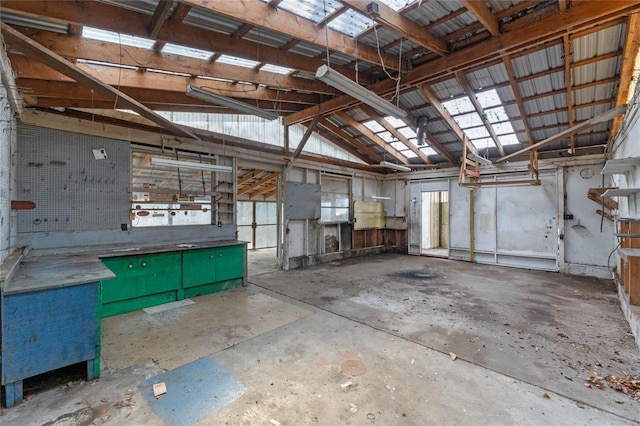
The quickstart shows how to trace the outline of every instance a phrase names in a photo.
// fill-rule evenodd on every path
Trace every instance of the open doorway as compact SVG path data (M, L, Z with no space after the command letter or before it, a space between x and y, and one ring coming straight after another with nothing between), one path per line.
M421 227L421 254L425 255L441 257L448 257L449 253L449 212L448 191L433 191L431 192L422 192L421 203L422 210Z
M277 257L277 204L273 202L239 201L237 206L238 216L238 239L244 241L248 241L248 271L249 275L255 275L280 269L280 265Z

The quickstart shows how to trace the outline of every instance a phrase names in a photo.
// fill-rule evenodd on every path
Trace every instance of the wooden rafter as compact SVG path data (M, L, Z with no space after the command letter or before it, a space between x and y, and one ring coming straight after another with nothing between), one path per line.
M279 172L273 172L256 181L246 185L239 189L237 193L238 196L251 192L255 189L276 178L279 174Z
M183 46L229 54L237 57L266 62L272 64L299 70L314 72L325 62L272 47L243 39L235 39L230 36L168 19L162 27L156 40L173 43ZM65 22L83 24L111 31L143 37L148 37L147 27L149 19L148 15L98 2L57 1L55 9L51 7L50 2L41 0L37 1L3 0L1 6L3 10L9 10L15 13L46 16ZM351 78L355 78L355 71L332 66Z
M636 80L640 74L636 68L635 70L636 59L640 53L640 13L629 14L627 25L627 31L623 53L622 67L620 73L618 91L615 104L620 105L628 103L633 93L630 91L631 87L631 83L635 73ZM612 147L613 141L619 130L622 122L622 116L614 118L605 152L609 153Z
M260 175L260 174L264 173L264 170L257 169L238 178L237 183L238 186L243 185L252 179Z
M263 188L261 188L256 191L251 193L250 198L254 198L264 194L270 193L277 189L277 183L273 183L269 185L268 185Z
M354 119L345 112L340 110L336 115L344 122L353 128L380 147L394 158L403 164L409 164L409 162L405 156L369 129L363 124Z
M11 107L19 116L22 115L22 98L19 93L16 83L14 74L12 70L12 65L7 55L5 48L4 38L2 34L0 34L0 78L7 93L7 96Z
M515 152L496 160L498 162L504 162L530 152L531 151L536 151L545 146L565 139L572 135L601 123L605 122L619 115L624 114L627 108L626 104L612 109L603 114L599 115L574 126L549 138Z
M173 5L173 1L164 0L160 0L155 10L148 27L149 34L149 38L154 39L156 38L162 26L166 20Z
M364 153L372 159L378 162L383 160L383 155L379 153L374 150L369 146L354 138L342 128L335 125L325 118L320 121L320 124L334 134L339 138L344 140L351 145Z
M524 128L527 136L527 140L528 144L533 144L535 141L531 132L531 129L529 124L524 102L517 82L515 78L515 74L513 66L511 59L508 55L504 55L503 58L504 65L508 75L510 84L512 88L517 105L520 112L520 118L523 123Z
M331 143L343 150L358 158L367 163L371 162L372 158L364 153L356 148L356 145L341 138L337 134L325 127L324 123L321 121L316 127L316 133L326 139Z
M420 92L424 95L427 100L434 108L440 116L454 133L462 144L465 144L467 140L466 136L460 127L450 114L444 107L441 102L431 91L425 84L419 87ZM457 163L449 151L441 145L437 144L434 140L430 140L430 146L440 154L449 160L453 164Z
M186 17L191 9L191 7L187 5L182 4L178 4L171 15L168 19L175 22L182 22ZM165 45L167 43L163 41L156 41L152 49L156 52L160 52Z
M492 125L489 121L483 107L478 100L474 90L471 86L463 71L457 71L455 74L457 80L460 84L467 95L467 96L473 105L476 111L495 144L501 156L506 154Z
M410 19L406 18L387 6L382 2L376 2L379 10L379 15L372 17L376 22L384 27L389 28L403 37L423 47L428 49L441 56L446 56L449 52L447 44L433 35ZM343 3L367 16L367 5L372 2L368 0L341 0ZM388 68L391 68L388 63L384 65Z
M6 41L13 47L23 52L24 54L36 57L48 66L68 76L92 89L99 93L109 96L116 96L122 104L128 107L144 117L179 135L195 139L199 139L190 132L159 115L139 102L114 88L104 83L99 79L79 68L64 58L32 40L15 30L5 23L0 23L0 27L4 36Z
M549 40L557 38L568 30L577 31L599 19L614 19L621 15L640 10L640 4L635 2L620 0L612 0L605 2L580 2L562 14L554 14L541 19L528 25L526 31L512 31L501 33L497 36L471 49L466 49L454 52L443 58L439 58L412 69L404 74L401 83L402 88L415 86L452 71L456 71L499 56L502 53L510 53L524 48L531 43L543 43ZM348 96L340 96L300 112L292 114L284 118L284 124L288 125L306 121L319 112L333 111L346 108L353 105ZM388 79L372 85L368 88L381 96L387 95L396 90L396 82Z
M499 23L496 18L488 8L485 1L471 0L460 0L461 4L463 4L493 36L499 35Z
M573 99L573 87L571 67L570 65L572 56L569 37L566 33L563 37L564 70L564 76L566 92L568 113L568 126L573 128L574 122ZM575 140L574 135L569 135L571 153L573 153L575 149Z
M430 164L431 162L428 156L393 126L383 117L374 109L370 107L362 104L359 108L363 110L366 114L373 118L379 124L394 137L403 144L414 153L426 164Z
M333 30L325 29L320 33L313 22L294 14L281 9L276 9L258 0L211 1L205 0L180 0L184 3L202 8L252 25L267 26L272 30L296 39L341 52L371 63L382 65L384 63L387 68L397 69L398 58L388 54L382 53L382 60L376 48L365 45L358 45L348 36Z

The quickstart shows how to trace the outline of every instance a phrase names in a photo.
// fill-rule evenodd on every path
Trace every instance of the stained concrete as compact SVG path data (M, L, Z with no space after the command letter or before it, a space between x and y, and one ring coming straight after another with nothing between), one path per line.
M224 347L210 347L209 358L225 368L246 388L241 396L197 424L295 425L306 424L336 425L511 424L617 424L638 424L640 403L606 386L601 390L584 386L592 371L603 375L640 372L640 356L618 305L615 289L609 281L403 255L385 255L330 263L301 270L264 273L250 276L251 286L193 300L197 303L225 297L235 302L215 304L220 317L235 317L240 325L274 320L266 308L260 316L236 308L243 298L258 300L258 304L278 300L279 314L295 319ZM103 376L100 380L75 382L39 393L15 408L6 409L0 421L4 425L42 424L74 417L79 421L63 424L169 424L148 405L137 385L165 370L152 361L136 362L131 353L132 366ZM212 339L227 332L222 322L218 330L207 321L180 322L189 306L176 307L173 321L184 326L184 340L171 341L177 360L199 330ZM359 361L367 371L357 376L343 372L344 361ZM132 325L128 330L142 340L147 330ZM301 309L311 314L296 317ZM167 396L182 389L168 389Z

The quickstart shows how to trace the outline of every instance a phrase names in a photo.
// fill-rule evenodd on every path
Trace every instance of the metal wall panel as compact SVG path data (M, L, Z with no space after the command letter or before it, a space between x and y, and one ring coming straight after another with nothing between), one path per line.
M316 184L310 184L294 182L286 182L285 187L285 195L286 199L285 214L286 219L292 220L299 219L320 219L321 192L320 185Z
M121 225L129 223L130 144L122 141L21 124L18 128L17 170L18 178L18 188L16 196L36 203L36 209L19 211L17 227L19 233L113 229L120 229ZM104 149L107 159L95 159L92 149Z

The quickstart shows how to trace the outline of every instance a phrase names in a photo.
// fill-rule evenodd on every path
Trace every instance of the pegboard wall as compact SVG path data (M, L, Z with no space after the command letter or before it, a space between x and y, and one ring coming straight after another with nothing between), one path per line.
M17 152L18 180L17 197L22 200L35 201L36 209L18 211L18 233L37 232L97 230L108 229L118 229L129 220L130 143L122 141L27 125L19 125Z

